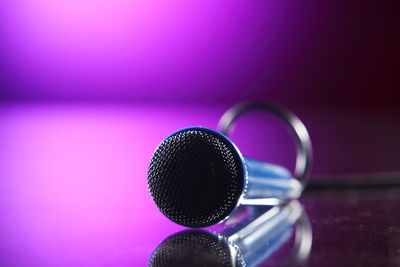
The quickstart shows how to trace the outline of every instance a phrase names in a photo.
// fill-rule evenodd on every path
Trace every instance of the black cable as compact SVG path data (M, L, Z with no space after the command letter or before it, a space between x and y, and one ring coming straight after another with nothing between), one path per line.
M361 174L348 175L332 176L313 176L310 180L305 190L308 192L313 191L336 190L351 190L370 189L387 188L400 187L400 172L393 172L389 173L383 173Z

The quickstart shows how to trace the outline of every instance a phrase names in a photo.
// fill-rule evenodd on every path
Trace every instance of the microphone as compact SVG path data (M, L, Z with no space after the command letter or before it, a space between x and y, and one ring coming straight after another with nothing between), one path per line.
M163 214L175 223L185 226L195 228L207 227L222 221L228 217L239 205L276 205L300 197L303 187L299 180L293 178L290 172L283 167L249 158L243 156L239 150L228 137L214 130L203 127L189 127L177 131L166 138L157 148L151 160L148 171L148 185L151 196L156 205ZM301 121L297 120L304 128L302 134L307 133Z

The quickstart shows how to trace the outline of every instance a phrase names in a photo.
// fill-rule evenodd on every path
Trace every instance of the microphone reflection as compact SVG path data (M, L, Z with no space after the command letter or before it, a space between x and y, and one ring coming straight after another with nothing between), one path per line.
M312 243L312 231L310 222L302 206L296 199L284 205L271 208L256 206L248 206L236 211L225 223L214 227L213 231L199 230L185 230L174 234L168 237L156 248L148 262L148 266L155 267L186 266L257 266L268 263L272 255L281 248L287 248L287 243L292 243L289 247L290 252L285 254L284 259L279 263L274 262L274 265L292 266L301 262L306 259L310 252Z

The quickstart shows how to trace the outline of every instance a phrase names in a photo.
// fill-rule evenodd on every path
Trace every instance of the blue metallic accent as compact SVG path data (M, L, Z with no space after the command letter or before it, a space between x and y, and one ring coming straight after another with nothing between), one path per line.
M280 199L291 198L295 198L292 192L296 191L296 180L293 179L291 173L284 167L252 159L245 157L244 162L247 168L248 174L248 182L247 191L244 197L246 199L257 199L276 198Z

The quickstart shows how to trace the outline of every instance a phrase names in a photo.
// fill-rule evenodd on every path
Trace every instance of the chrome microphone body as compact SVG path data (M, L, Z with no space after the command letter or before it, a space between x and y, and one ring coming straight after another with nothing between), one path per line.
M247 157L243 157L243 164L247 170L247 174L244 178L247 182L247 186L243 194L241 204L250 205L276 205L286 201L289 199L296 199L301 195L303 188L299 181L293 178L292 177L290 172L285 168L281 166L252 159Z

